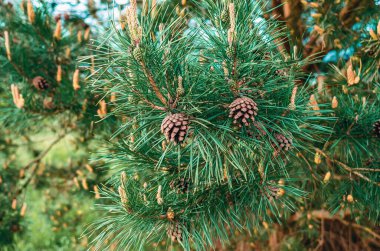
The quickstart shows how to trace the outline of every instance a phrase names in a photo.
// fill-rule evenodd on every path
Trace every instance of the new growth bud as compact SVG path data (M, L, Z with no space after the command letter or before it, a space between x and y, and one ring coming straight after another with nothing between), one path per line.
M8 31L4 31L5 47L8 60L11 61L11 57L10 44L9 33Z
M12 84L11 87L11 89L13 100L14 103L17 108L22 109L24 107L25 101L23 98L22 94L19 93L19 89L16 85Z
M127 8L126 13L126 18L129 31L132 40L135 44L135 45L139 44L142 38L142 30L138 23L137 14L137 7L136 0L131 0L130 2L130 6Z
M31 0L28 0L27 5L27 11L28 19L31 24L33 24L35 20L35 15L33 7Z
M58 20L56 26L55 31L53 37L57 40L61 40L61 35L62 25L61 20Z

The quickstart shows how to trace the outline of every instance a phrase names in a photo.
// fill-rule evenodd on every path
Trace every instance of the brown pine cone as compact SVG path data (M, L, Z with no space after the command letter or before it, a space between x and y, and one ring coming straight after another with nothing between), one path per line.
M183 238L183 229L182 225L178 222L171 222L167 229L167 233L168 237L170 237L173 242L178 241L178 242L182 242Z
M373 124L373 130L375 134L379 139L380 137L380 120L379 120Z
M189 126L189 119L186 114L182 113L178 113L174 114L171 114L165 117L161 125L161 132L165 135L166 139L167 140L173 142L175 146L176 145L183 142L188 132Z
M189 179L181 178L180 179L174 180L171 181L170 184L169 183L171 189L176 190L177 193L182 194L188 193L190 189L191 183L191 181Z
M275 148L277 148L277 150L281 150L286 151L290 150L293 146L292 139L288 139L288 138L281 134L277 134L273 135L275 136L277 143L277 145L275 145Z
M34 78L32 82L34 87L38 89L39 90L45 90L49 88L49 85L47 81L43 77L39 76L38 76Z
M249 126L250 122L249 123L249 118L252 122L256 120L254 118L257 114L258 108L256 103L251 99L247 97L242 97L234 100L229 106L230 110L229 117L230 117L234 119L233 123L239 125L239 127L242 127L242 125Z

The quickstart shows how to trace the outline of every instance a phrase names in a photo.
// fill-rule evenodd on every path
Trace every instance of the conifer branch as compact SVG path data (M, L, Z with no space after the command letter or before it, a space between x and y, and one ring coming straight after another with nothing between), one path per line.
M146 66L145 62L142 60L141 59L140 63L144 72L144 73L148 79L150 84L158 99L160 100L162 104L167 105L167 102L165 98L161 92L160 91L151 73L147 67Z
M337 164L347 171L368 182L375 185L380 186L380 183L372 180L366 176L357 171L356 172L356 168L352 168L341 162L335 159L330 158L326 153L321 150L317 148L316 147L316 151L326 158L328 160L332 162Z
M41 161L41 159L47 155L54 145L55 145L60 142L60 140L66 136L65 132L64 134L59 135L50 145L35 158L26 164L23 168L23 169L27 169L32 165Z
M54 146L62 140L66 135L66 133L62 133L64 134L61 134L44 150L35 158L32 160L22 168L22 170L26 170L28 169L35 164L38 164L50 151L53 147ZM19 194L28 186L35 175L38 169L39 168L35 167L28 178L22 186L18 189L17 194Z
M369 228L358 224L353 222L348 222L338 215L340 214L333 215L329 212L325 210L321 209L323 210L314 210L310 212L311 217L318 219L322 219L337 220L339 221L346 226L351 225L356 228L363 230L371 235L376 238L380 240L380 235ZM291 217L291 221L297 221L301 218L301 214L300 213L296 213Z

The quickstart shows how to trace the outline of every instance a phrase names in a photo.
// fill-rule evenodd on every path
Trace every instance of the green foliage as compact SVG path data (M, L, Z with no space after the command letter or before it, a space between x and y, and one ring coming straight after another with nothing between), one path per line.
M283 55L278 49L281 35L276 22L261 20L259 4L243 1L234 1L236 26L224 24L219 18L226 5L206 0L201 7L208 12L198 20L195 28L181 29L184 18L172 19L164 25L160 25L162 16L170 11L162 4L155 15L143 14L135 20L133 4L127 13L128 30L124 31L117 28L111 29L95 47L97 73L94 77L93 90L107 89L118 97L114 111L115 116L128 116L127 121L114 135L125 135L126 139L121 141L100 157L117 174L122 174L122 179L115 178L110 181L111 189L104 188L104 196L109 202L101 207L110 215L98 220L94 227L95 241L98 249L105 248L107 239L112 238L119 249L143 249L146 244L167 238L167 229L173 224L178 224L183 231L183 238L177 238L184 249L202 250L213 246L216 238L225 244L234 230L249 232L263 221L280 221L280 217L296 210L298 204L306 194L295 186L295 180L288 175L288 170L293 167L297 168L295 154L301 150L308 150L312 143L320 140L330 129L317 124L327 119L320 115L331 113L321 105L317 113L308 104L309 93L307 88L298 87L298 92L294 91L296 84L306 80L300 70L308 61L298 59L296 55ZM159 130L163 119L170 114L183 113L190 118L190 129L184 142L178 146L173 142L165 142L165 137ZM237 97L249 97L256 103L259 110L254 122L240 128L228 116L229 106ZM170 184L181 178L191 181L193 187L188 194L177 194ZM294 149L288 152L283 151L276 139L279 134L292 140ZM167 215L172 210L175 215L173 219ZM286 185L278 183L280 179L286 180ZM291 104L292 92L295 101Z
M95 151L97 145L109 137L108 130L114 126L118 127L118 123L113 117L108 118L111 123L96 124L96 115L103 117L107 112L106 106L99 109L98 102L101 98L91 94L91 91L85 88L85 78L91 71L91 66L79 67L76 60L79 56L88 55L87 45L91 28L82 21L75 18L53 18L47 3L41 2L35 6L25 3L12 5L0 1L0 62L1 66L0 77L0 163L2 167L0 171L0 209L1 249L6 248L20 250L43 250L59 248L84 250L86 243L79 247L78 241L84 226L91 217L86 215L92 205L92 198L96 192L96 187L101 181L101 174L94 163L89 164L88 159L91 151ZM62 222L54 222L45 215L50 211L54 210L64 201L71 209L62 216ZM41 88L33 82L36 76L44 78L48 84L48 88ZM76 216L80 202L84 202L82 212ZM42 196L43 191L53 191L49 198ZM40 210L46 202L45 213ZM24 100L20 104L16 100ZM75 84L81 88L75 88Z

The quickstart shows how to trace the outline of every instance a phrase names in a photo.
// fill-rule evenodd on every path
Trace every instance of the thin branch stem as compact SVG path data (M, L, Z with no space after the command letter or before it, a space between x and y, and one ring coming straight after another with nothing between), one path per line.
M338 214L334 215L327 211L322 209L323 210L315 210L310 212L310 214L313 218L326 220L337 220L341 222L343 224L347 226L351 225L355 228L360 229L366 232L376 238L380 240L380 235L369 228L358 224L353 222L349 222L345 220L338 216ZM291 221L296 221L301 217L301 213L297 213L291 217Z
M26 78L28 82L32 82L31 81L29 78L21 68L16 64L12 61L10 61L10 62L13 67L22 77Z
M35 164L39 163L50 151L56 144L60 142L60 140L64 138L67 135L64 133L60 135L50 144L50 145L35 158L28 163L28 164L23 167L24 170L28 169ZM21 191L27 187L36 173L38 168L34 168L28 179L26 181L18 191L17 195L18 194L22 192Z
M165 98L161 92L160 91L152 75L146 66L145 62L141 60L140 63L144 72L150 83L150 84L158 99L165 105L167 104L167 102Z
M318 179L315 175L311 166L309 162L304 155L300 152L297 154L305 161L307 165L314 180L318 181Z
M341 162L335 159L330 158L326 153L321 150L317 148L316 147L316 151L326 158L327 160L337 164L350 173L351 173L364 180L375 185L380 186L380 183L374 181L370 179L366 176L357 171L356 172L356 168L352 168Z

